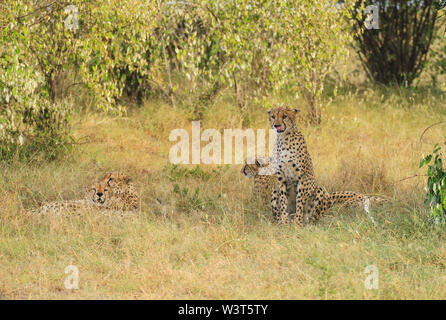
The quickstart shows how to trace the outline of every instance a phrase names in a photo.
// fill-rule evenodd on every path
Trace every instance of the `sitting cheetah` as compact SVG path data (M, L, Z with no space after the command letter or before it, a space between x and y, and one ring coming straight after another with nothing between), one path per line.
M246 159L244 165L241 170L241 173L248 178L254 178L253 197L259 199L266 203L270 202L272 190L277 187L277 179L274 173L274 168L275 167L271 166L273 159L266 157L259 157L252 159ZM295 198L294 189L290 187L291 188L287 188L288 200L288 210L290 214L295 210Z
M273 214L281 223L287 223L289 219L295 220L297 224L301 226L306 223L318 220L323 213L331 205L337 202L349 203L358 202L363 203L366 213L371 217L368 210L371 199L377 202L385 202L386 200L374 197L368 197L355 192L339 192L332 196L328 195L316 182L312 160L308 152L305 140L295 123L295 119L298 109L292 109L280 107L268 110L271 127L276 130L277 134L273 155L278 185L272 192L271 202L271 206ZM294 188L296 196L296 211L289 215L287 209L288 201L287 191L290 187Z
M258 172L263 168L268 168L271 162L271 159L266 157L258 157L254 159L246 159L244 165L241 170L241 173L248 178L254 178L253 197L265 198L265 196L270 197L272 191L276 184L276 178L273 171L269 172Z
M120 172L111 172L105 174L103 178L98 182L90 186L87 190L85 199L79 200L61 201L57 201L46 204L33 211L33 213L47 214L52 213L57 215L61 215L67 211L75 212L81 210L112 210L129 211L136 210L138 205L138 196L135 188L131 181L130 177Z
M241 173L248 178L254 178L254 182L253 195L258 198L266 202L270 201L273 189L277 187L277 178L275 174L271 174L271 170L269 169L272 159L270 158L260 157L250 161L246 160L244 165L242 168ZM338 192L324 193L320 203L317 204L315 211L319 213L319 216L332 207L337 204L353 206L364 206L367 202L367 197L359 193L351 191L342 191ZM288 208L287 210L290 215L295 210L295 201L294 189L287 185ZM386 200L375 197L369 197L373 202L380 203ZM260 172L262 168L265 168L264 172ZM254 162L251 165L250 162ZM374 219L370 216L372 220Z

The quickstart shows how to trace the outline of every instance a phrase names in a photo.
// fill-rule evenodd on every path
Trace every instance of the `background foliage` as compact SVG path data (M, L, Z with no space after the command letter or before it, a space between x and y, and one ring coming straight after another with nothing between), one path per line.
M52 155L56 147L61 150L69 145L69 115L73 110L73 101L68 101L66 93L70 87L88 91L96 107L105 111L119 113L125 112L119 100L125 95L141 101L151 95L160 94L175 105L176 100L186 96L197 96L199 101L211 99L224 87L233 88L237 103L241 109L254 99L261 101L274 92L287 89L306 98L312 120L318 123L321 117L318 105L327 75L339 59L347 57L346 44L352 35L345 30L350 8L348 2L341 6L332 0L322 3L311 0L278 2L256 0L175 2L130 0L124 1L49 1L15 0L2 3L0 72L1 82L1 111L3 152L9 153L31 144Z

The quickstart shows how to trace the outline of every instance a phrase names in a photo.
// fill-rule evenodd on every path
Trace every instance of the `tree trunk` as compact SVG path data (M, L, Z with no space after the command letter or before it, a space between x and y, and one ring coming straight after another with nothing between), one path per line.
M310 122L313 124L319 125L321 122L321 115L320 110L318 107L318 103L316 95L314 93L310 93L308 97L309 110L310 116Z

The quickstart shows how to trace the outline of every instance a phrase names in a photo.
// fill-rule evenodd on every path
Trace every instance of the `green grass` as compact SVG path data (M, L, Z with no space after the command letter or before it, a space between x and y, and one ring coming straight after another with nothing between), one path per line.
M446 236L444 227L430 226L423 201L425 179L421 177L396 182L406 177L424 173L418 166L420 160L444 135L444 127L432 127L420 143L419 135L429 124L446 119L443 96L392 92L382 93L379 89L345 93L324 104L322 125L316 128L306 125L304 112L298 122L307 140L319 183L328 190L353 190L392 198L392 204L372 211L380 227L376 229L360 209L334 208L317 224L301 228L274 225L269 210L251 199L252 181L241 177L240 165L220 166L172 166L168 161L170 131L175 128L190 130L191 115L182 108L175 109L159 101L146 102L142 108L131 110L126 118L118 119L92 113L78 116L75 126L75 137L89 137L90 143L76 146L71 153L55 162L2 164L0 168L0 298L49 299L107 298L172 299L438 299L446 299ZM27 215L26 211L46 201L80 198L83 187L110 170L120 170L132 175L140 193L140 213L123 217L99 215L92 212L66 217L39 217ZM268 128L266 111L252 105L241 115L228 97L224 95L202 113L202 128ZM65 268L68 264L79 267L79 290L65 290ZM379 271L379 290L367 290L364 284L367 275L364 271L368 265L376 265ZM282 98L294 107L299 107L298 102Z

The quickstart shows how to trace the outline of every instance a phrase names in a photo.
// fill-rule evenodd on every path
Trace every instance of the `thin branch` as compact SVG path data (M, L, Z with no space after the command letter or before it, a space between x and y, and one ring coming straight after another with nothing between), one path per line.
M87 83L83 82L76 82L71 84L65 88L65 92L67 90L73 86L80 85L84 85Z
M42 10L47 9L53 5L54 4L60 2L57 0L54 1L46 5L42 6L31 12L25 15L14 18L18 21L27 17Z
M420 175L416 174L412 176L411 176L395 181L392 183L391 183L392 185L406 180L417 177L426 177L429 175Z
M446 123L446 121L442 121L435 123L429 126L424 130L419 139L420 143L422 143L422 139L425 133L431 128L437 125L441 124Z

